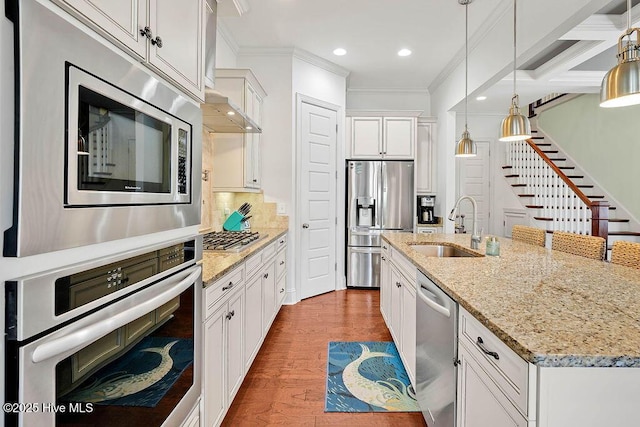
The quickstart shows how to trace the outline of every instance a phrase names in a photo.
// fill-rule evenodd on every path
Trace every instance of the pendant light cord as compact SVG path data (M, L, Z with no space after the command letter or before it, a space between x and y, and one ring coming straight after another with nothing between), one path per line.
M627 17L627 30L630 30L631 28L631 0L627 0L627 10L628 8Z
M468 1L465 5L465 132L467 129L467 120L468 98Z
M513 38L513 53L514 51L513 58L514 69L513 72L513 89L514 97L515 99L516 93L516 32L517 34L516 28L517 30L516 23L516 10L517 0L514 0L514 10L513 31L514 31Z

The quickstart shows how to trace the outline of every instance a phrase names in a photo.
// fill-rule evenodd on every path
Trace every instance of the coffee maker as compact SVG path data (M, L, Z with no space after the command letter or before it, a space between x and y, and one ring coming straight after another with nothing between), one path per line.
M434 212L435 202L435 196L428 196L422 195L417 197L417 210L418 224L434 224L438 222L438 218L436 217Z

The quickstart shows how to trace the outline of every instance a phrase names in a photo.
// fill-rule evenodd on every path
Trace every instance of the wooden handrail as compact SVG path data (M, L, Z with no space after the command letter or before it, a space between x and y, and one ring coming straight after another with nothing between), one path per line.
M527 143L563 181L591 211L592 215L591 221L592 235L603 237L606 241L608 237L608 219L609 203L606 201L591 201L577 185L557 166L551 160L535 143L532 139L526 139Z

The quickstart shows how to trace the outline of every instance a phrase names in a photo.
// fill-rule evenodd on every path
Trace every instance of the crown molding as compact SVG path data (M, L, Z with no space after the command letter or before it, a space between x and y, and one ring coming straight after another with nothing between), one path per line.
M386 94L391 93L414 94L423 94L430 95L428 89L424 88L382 88L378 87L374 88L365 88L358 87L354 88L347 88L347 92L359 93L384 93Z
M217 34L221 36L230 48L235 56L239 55L240 48L239 46L233 37L227 26L221 20L217 20Z
M302 49L294 47L281 48L259 47L243 47L238 52L238 56L291 56L306 62L342 77L349 77L350 71L340 66Z

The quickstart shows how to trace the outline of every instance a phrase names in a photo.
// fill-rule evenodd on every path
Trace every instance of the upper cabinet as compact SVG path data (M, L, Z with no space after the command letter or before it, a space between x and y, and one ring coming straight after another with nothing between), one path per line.
M196 0L185 2L177 2L173 0L57 0L64 7L80 19L108 38L115 41L133 56L167 77L199 100L204 100L204 62L205 0Z
M434 119L418 119L417 128L417 143L416 166L416 193L433 193L435 190L435 163L434 159L435 155L435 146L434 141L436 133L436 125Z
M257 192L261 189L261 133L213 133L213 179L212 183L213 191ZM215 90L228 98L230 102L240 108L253 122L262 128L262 111L263 101L266 93L250 69L217 69L215 77Z
M351 158L358 159L414 159L415 155L416 127L416 117L350 117Z

